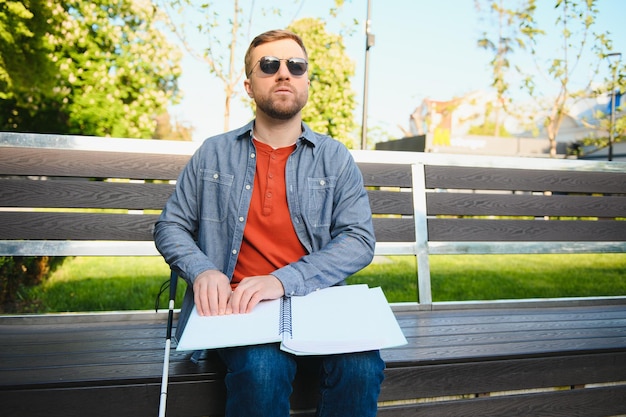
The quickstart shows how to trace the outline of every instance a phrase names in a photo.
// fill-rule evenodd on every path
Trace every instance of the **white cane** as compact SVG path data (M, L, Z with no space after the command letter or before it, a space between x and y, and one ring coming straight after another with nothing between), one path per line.
M166 337L164 358L163 367L160 399L159 412L158 417L165 417L166 410L169 366L171 343L171 338L173 323L174 308L176 295L176 289L178 277L176 273L172 271L170 278L169 305L167 328Z

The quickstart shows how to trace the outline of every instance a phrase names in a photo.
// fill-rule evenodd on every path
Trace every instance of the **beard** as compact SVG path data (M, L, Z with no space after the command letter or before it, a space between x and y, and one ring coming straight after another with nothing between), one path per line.
M291 99L272 98L270 95L266 96L256 97L255 101L256 103L257 111L261 111L270 117L279 120L288 120L299 114L300 112L306 104L308 99L308 90L304 93L300 93L296 95Z

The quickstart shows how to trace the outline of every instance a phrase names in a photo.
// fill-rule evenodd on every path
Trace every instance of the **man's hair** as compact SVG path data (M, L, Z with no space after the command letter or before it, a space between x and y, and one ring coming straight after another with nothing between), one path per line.
M252 56L252 51L259 46L266 43L287 39L294 40L302 49L304 54L304 58L308 60L308 55L306 49L302 40L299 36L292 32L287 30L270 30L255 37L250 44L248 49L246 52L244 60L245 66L245 72L248 78L253 66L257 63L251 62Z

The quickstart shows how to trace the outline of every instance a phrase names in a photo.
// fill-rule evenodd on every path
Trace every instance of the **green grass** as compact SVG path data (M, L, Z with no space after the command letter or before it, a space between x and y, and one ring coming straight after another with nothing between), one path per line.
M453 301L588 296L626 295L626 254L575 255L438 255L430 257L433 301ZM153 309L161 284L169 279L169 269L162 259L157 257L131 257L111 258L82 257L69 259L41 286L26 289L23 294L27 312L73 312ZM415 258L408 256L378 258L375 262L349 279L349 283L366 283L372 286L381 286L390 302L417 301ZM182 301L185 284L179 279L177 295L177 307ZM167 308L168 291L160 298L161 308Z
M56 270L44 284L26 290L24 296L32 312L70 312L154 309L157 295L163 283L169 280L169 268L161 257L79 257L66 259L63 265ZM181 304L185 286L184 280L178 280L177 305ZM169 293L167 290L160 298L160 308L167 308Z
M433 301L454 301L591 296L626 295L626 254L570 254L566 255L435 255L430 257L431 281ZM381 286L390 302L416 301L415 259L405 256L388 258L392 262L376 262L349 279L351 283L361 282Z

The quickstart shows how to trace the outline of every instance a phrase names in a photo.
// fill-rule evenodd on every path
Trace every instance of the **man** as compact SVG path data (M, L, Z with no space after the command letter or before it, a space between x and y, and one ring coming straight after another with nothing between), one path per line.
M329 137L315 133L301 121L301 111L308 99L308 57L301 39L290 31L276 30L261 34L253 40L245 56L246 79L243 86L256 104L256 118L244 127L206 140L181 173L175 190L155 227L155 242L168 264L189 283L176 332L181 334L194 302L200 315L244 314L251 311L259 302L284 296L302 296L319 289L343 283L345 278L371 263L375 243L369 204L360 173L346 147ZM218 353L227 366L226 384L227 390L226 413L227 417L288 416L290 395L297 364L295 357L280 350L278 343L222 349ZM319 357L320 379L318 416L363 417L374 416L384 367L378 351Z

